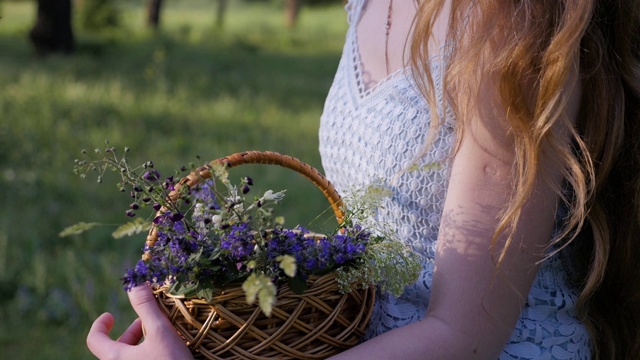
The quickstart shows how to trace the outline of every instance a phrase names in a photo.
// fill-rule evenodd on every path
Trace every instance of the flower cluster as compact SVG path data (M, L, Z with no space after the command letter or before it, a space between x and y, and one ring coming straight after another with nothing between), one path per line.
M91 170L97 171L99 182L107 169L116 170L121 176L120 191L129 191L133 201L124 213L134 218L141 208L150 207L155 211L148 220L135 220L121 227L114 235L130 235L153 227L157 236L156 242L145 247L145 256L122 278L126 290L146 282L156 286L167 286L169 293L211 299L214 290L241 282L249 304L258 301L263 312L268 316L276 299L278 285L285 283L296 293L304 293L308 276L337 272L338 281L344 291L350 291L352 286L364 287L376 284L397 294L408 284L415 281L420 267L419 259L397 241L389 241L390 233L371 232L361 226L358 217L366 212L362 208L347 212L345 219L330 236L320 235L300 227L288 229L283 226L283 218L274 215L274 208L284 197L284 191L275 192L270 190L252 198L248 196L253 186L253 179L245 177L236 185L229 181L227 172L221 165L207 164L212 178L202 179L193 186L181 186L172 175L163 179L150 160L139 167L130 167L126 154L119 157L113 147L95 151L103 157L97 160L76 160L75 171L84 177ZM74 234L92 227L96 223L80 223L65 230L62 235Z

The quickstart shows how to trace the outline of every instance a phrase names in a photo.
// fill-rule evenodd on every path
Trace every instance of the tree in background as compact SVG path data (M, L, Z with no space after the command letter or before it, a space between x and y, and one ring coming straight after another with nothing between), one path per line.
M148 0L146 8L147 15L146 19L147 19L146 25L150 28L156 30L160 28L161 23L161 19L163 0ZM228 4L228 0L217 0L216 12L215 17L215 25L219 28L223 27L224 21L224 17Z
M286 0L286 23L288 27L292 28L296 25L302 1L300 0Z
M333 4L342 2L340 3L346 4L347 0L286 0L286 22L287 26L291 28L296 26L298 20L300 9L303 4L311 6L317 6Z
M147 5L147 26L152 29L155 30L159 29L160 25L160 18L162 7L163 0L148 0Z
M216 19L216 23L215 23L217 28L222 28L224 24L224 18L226 11L228 3L228 0L217 0Z
M80 13L80 24L84 30L92 32L97 32L102 30L119 26L120 22L120 18L118 10L115 5L113 0L82 0L78 2Z
M36 23L30 32L29 37L35 49L36 53L40 56L45 56L54 53L72 53L75 49L75 41L73 33L71 20L72 8L71 0L38 0Z

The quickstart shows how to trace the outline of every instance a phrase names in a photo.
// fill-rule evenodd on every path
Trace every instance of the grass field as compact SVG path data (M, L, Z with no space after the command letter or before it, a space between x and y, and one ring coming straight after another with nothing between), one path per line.
M152 159L166 174L186 163L203 161L248 149L273 150L289 154L320 167L316 135L323 102L336 68L346 29L345 13L339 6L303 9L298 28L291 30L284 28L284 10L273 4L232 0L223 30L214 27L214 0L178 0L166 2L161 32L153 33L144 28L144 2L119 2L122 22L120 29L93 35L76 28L78 47L77 54L36 59L26 38L35 16L34 2L1 2L0 37L0 190L0 318L0 358L23 359L90 359L84 340L91 321L103 311L112 311L118 320L114 332L120 333L134 317L118 279L139 258L144 236L112 240L111 226L72 238L58 238L58 231L78 221L124 222L128 199L116 191L113 181L100 185L72 174L73 160L80 156L80 150L103 146L105 138L118 147L130 146L134 163ZM284 169L250 166L233 173L251 175L262 189L289 189L282 207L289 224L307 223L327 208L326 202L312 184Z

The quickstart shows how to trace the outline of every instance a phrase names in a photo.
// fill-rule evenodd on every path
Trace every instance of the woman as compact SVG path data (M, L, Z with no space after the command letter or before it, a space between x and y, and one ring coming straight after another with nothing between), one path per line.
M320 148L326 173L339 190L381 179L392 192L377 218L394 225L403 240L426 258L420 280L398 299L379 293L367 341L335 358L447 358L573 358L629 358L640 353L640 242L640 177L640 62L638 58L640 3L563 0L498 1L484 0L433 0L416 3L412 0L351 0L347 6L351 26L338 72L326 103L320 130ZM96 321L87 341L91 350L100 357L111 344L106 329L112 318L106 315ZM154 346L151 331L142 346ZM120 346L123 358L133 349ZM140 337L127 335L134 344ZM144 289L135 294L149 295Z

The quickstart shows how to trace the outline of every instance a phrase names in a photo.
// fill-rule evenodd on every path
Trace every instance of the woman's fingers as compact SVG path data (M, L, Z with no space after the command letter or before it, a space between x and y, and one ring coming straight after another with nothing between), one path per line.
M113 340L110 339L109 334L114 324L114 319L112 315L108 313L104 313L94 321L91 327L86 340L88 347L93 354L99 358L106 358L116 350L113 346Z
M132 289L129 293L129 298L132 306L139 316L120 337L116 342L108 336L114 325L114 319L111 314L105 313L95 320L87 337L87 345L92 353L100 359L139 359L146 358L158 360L165 359L193 359L190 351L171 323L157 303L155 297L148 286L144 285ZM143 334L143 324L147 332L145 337ZM143 335L145 339L141 342Z
M128 294L130 302L133 308L138 315L143 325L147 330L154 329L159 329L172 328L169 321L158 305L155 297L147 285L140 285L130 290Z
M142 324L140 318L136 319L118 339L117 341L125 344L132 345L137 345L143 337Z
M143 322L146 323L152 321L158 317L160 310L157 305L155 297L147 285L141 285L131 289L128 293L129 300L133 308Z

